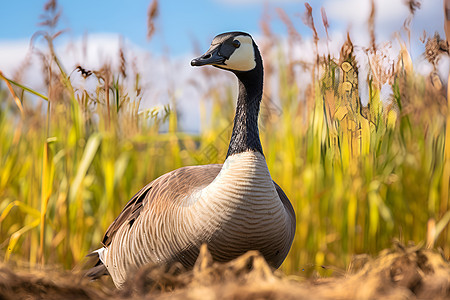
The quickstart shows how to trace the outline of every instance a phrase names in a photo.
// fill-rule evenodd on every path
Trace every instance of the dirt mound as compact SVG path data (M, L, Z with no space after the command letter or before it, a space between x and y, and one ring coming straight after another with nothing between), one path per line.
M35 271L29 272L13 270L8 266L2 266L0 269L0 299L16 300L21 299L73 299L106 299L106 294L99 289L90 284L83 277L67 272L45 271Z
M393 249L385 250L375 259L365 256L357 256L346 275L336 278L324 278L312 280L294 276L286 276L281 272L272 270L259 253L251 251L233 261L224 264L214 263L206 248L202 248L199 258L193 270L184 271L180 265L175 264L169 267L157 266L148 266L141 269L128 281L124 290L120 291L116 290L108 278L98 282L90 282L79 274L67 273L41 272L25 273L21 271L13 271L5 266L0 269L0 299L170 299L383 299L450 299L450 264L437 251L411 247L406 248L397 244Z

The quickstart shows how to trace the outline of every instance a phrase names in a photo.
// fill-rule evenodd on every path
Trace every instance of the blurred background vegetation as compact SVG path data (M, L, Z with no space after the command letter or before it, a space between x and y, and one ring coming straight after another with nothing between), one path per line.
M319 56L317 49L318 37L315 33L316 52L312 61L297 62L277 44L265 43L261 48L263 54L276 53L275 59L265 59L266 80L260 120L262 144L272 177L284 190L293 204L297 217L297 230L292 249L281 269L290 274L331 265L338 269L345 269L354 254L363 253L374 254L391 245L393 239L442 249L446 257L450 257L449 200L450 157L449 111L447 101L447 84L434 71L426 76L414 72L405 40L393 63L386 63L386 49L376 43L371 31L372 46L366 50L369 73L363 83L358 75L359 68L350 36L343 45L339 56ZM73 268L92 250L98 248L104 232L133 194L160 175L182 166L224 161L230 136L235 104L233 85L214 84L203 97L210 99L211 107L202 102L202 130L197 134L184 134L177 124L178 111L175 105L139 111L142 95L139 74L127 69L125 60L118 70L106 65L99 70L86 70L81 65L71 72L66 71L53 47L54 40L58 38L56 8L48 4L45 8L48 18L46 31L40 34L48 45L40 50L44 69L38 76L45 78L47 92L45 96L27 87L26 82L16 82L0 74L0 248L4 260L34 266L42 264L61 265L65 268ZM436 35L427 39L425 55L434 67L440 56L449 54L446 40ZM84 78L95 78L97 85L93 90L72 87L71 74L80 74ZM311 78L307 87L299 85L298 69ZM316 33L309 5L307 5L305 23ZM302 41L296 38L295 28L289 27L289 40L301 46ZM387 85L392 91L387 99L381 99L381 89ZM360 102L361 88L369 95L367 106ZM265 24L265 39L271 41L269 25ZM134 88L125 87L124 80L134 80ZM323 11L323 25L328 25Z

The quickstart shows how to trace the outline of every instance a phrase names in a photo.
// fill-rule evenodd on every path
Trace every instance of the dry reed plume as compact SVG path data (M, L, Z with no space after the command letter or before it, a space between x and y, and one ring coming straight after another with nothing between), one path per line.
M167 299L311 299L311 294L316 299L447 299L450 295L450 264L437 252L414 246L405 247L396 243L393 248L382 252L375 258L364 256L355 257L348 271L340 277L321 279L310 279L294 276L289 277L278 271L273 271L258 252L251 251L228 263L219 263L213 262L205 244L202 248L198 259L192 271L185 271L176 264L169 267L159 266L146 266L137 271L129 280L124 290L117 292L110 282L102 282L103 288L99 288L99 283L89 282L79 274L52 271L27 273L12 270L6 266L0 267L0 296L5 299Z
M408 48L414 41L403 41L399 33L400 50L395 57L389 57L389 44L375 41L375 0L368 18L370 41L369 50L354 44L349 32L337 56L319 54L320 39L310 5L306 3L303 21L312 33L312 47L299 32L300 20L289 19L289 11L267 9L261 26L268 40L261 43L262 54L272 56L264 61L266 74L265 91L261 116L261 138L270 172L286 190L299 218L295 241L282 269L288 276L270 270L256 253L250 253L235 261L222 265L212 263L204 251L194 271L184 272L175 266L167 270L152 266L138 272L124 294L116 295L106 289L108 282L87 283L72 274L49 275L11 271L8 266L1 270L0 290L4 297L43 295L58 298L62 292L88 298L137 298L152 297L199 298L205 295L217 298L311 298L392 298L448 297L448 263L436 250L397 246L341 278L311 280L295 277L300 273L320 277L347 268L356 252L374 254L390 246L393 236L404 242L424 243L429 248L442 248L445 258L450 256L449 208L450 148L450 111L448 107L448 84L435 72L425 76L415 73ZM77 266L89 251L98 247L101 236L128 199L141 187L161 174L182 166L203 163L220 163L225 155L234 109L232 86L225 85L215 70L202 69L203 76L190 81L194 88L201 88L200 79L212 83L201 97L202 130L197 134L187 134L180 129L176 106L150 109L139 113L139 105L145 95L132 53L122 43L117 54L118 67L106 63L96 70L86 67L82 61L68 68L73 71L68 75L52 43L65 31L57 28L61 10L56 1L50 1L44 8L41 31L32 38L33 51L43 62L42 76L45 80L45 95L1 74L0 97L5 100L0 107L0 240L5 260L15 262L26 261L31 268L41 265L62 265L66 270ZM436 35L427 40L424 56L435 67L443 55L448 55L448 41ZM271 27L272 17L278 18L286 27L291 46L285 52ZM148 7L148 39L157 32L158 1L154 0ZM97 83L94 90L71 86L74 76ZM420 2L408 1L410 14L402 30L408 30ZM295 53L300 47L311 47L315 57L309 61ZM320 10L328 44L329 23L325 10ZM357 51L364 52L369 62L368 66L356 60ZM34 107L30 102L28 92L41 99ZM388 87L387 99L382 98L381 89ZM368 70L367 78L360 78L362 68ZM369 99L360 99L364 88ZM448 31L450 19L447 13L445 25ZM302 81L305 73L310 77L306 83ZM443 11L450 12L447 0Z

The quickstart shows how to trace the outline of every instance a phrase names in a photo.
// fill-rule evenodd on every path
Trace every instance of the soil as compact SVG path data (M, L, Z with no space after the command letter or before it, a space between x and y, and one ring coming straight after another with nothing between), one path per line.
M189 271L183 271L181 266L175 264L169 267L159 266L146 266L135 273L130 279L123 290L117 290L107 276L96 282L92 282L85 278L82 271L26 271L4 265L0 267L0 299L176 299L330 299L450 299L450 263L436 250L424 249L420 247L406 247L397 244L391 249L383 250L375 259L366 255L356 257L346 273L338 277L322 278L307 278L296 276L286 276L280 271L273 271L258 252L252 251L230 262L223 264L213 262L205 246L202 249L194 269Z

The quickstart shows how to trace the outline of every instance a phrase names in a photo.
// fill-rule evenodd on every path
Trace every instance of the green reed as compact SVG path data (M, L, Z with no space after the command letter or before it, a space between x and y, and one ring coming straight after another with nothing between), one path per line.
M352 52L342 53L340 58L321 58L303 71L311 73L312 82L306 87L297 85L292 69L294 63L281 53L277 61L265 62L277 67L278 92L264 94L261 112L261 140L272 177L284 190L293 203L297 217L297 231L291 251L282 268L288 273L296 273L326 265L345 268L356 253L374 253L391 245L393 238L405 242L425 243L430 247L442 247L446 255L450 254L449 201L443 174L444 164L445 129L447 114L446 103L434 100L442 96L442 91L428 84L428 79L404 67L390 73L391 99L380 99L381 82L377 82L375 69L370 72L366 82L369 90L369 107L362 105L359 98L358 68ZM24 84L12 82L24 108L21 114L5 85L0 85L0 243L4 259L35 264L59 264L71 269L90 251L99 247L104 232L133 194L158 176L181 166L203 163L222 163L225 157L235 105L230 90L234 87L212 87L208 95L212 102L212 110L207 113L202 103L202 119L207 120L199 134L188 135L179 130L175 105L170 110L138 112L141 99L139 84L140 74L135 74L136 81L134 93L126 93L120 72L108 68L91 76L98 77L98 86L95 94L75 90L52 46L53 39L47 39L52 71L48 87L48 95L41 97L40 105L30 105L27 92L35 92ZM168 123L168 132L160 133L160 125Z

